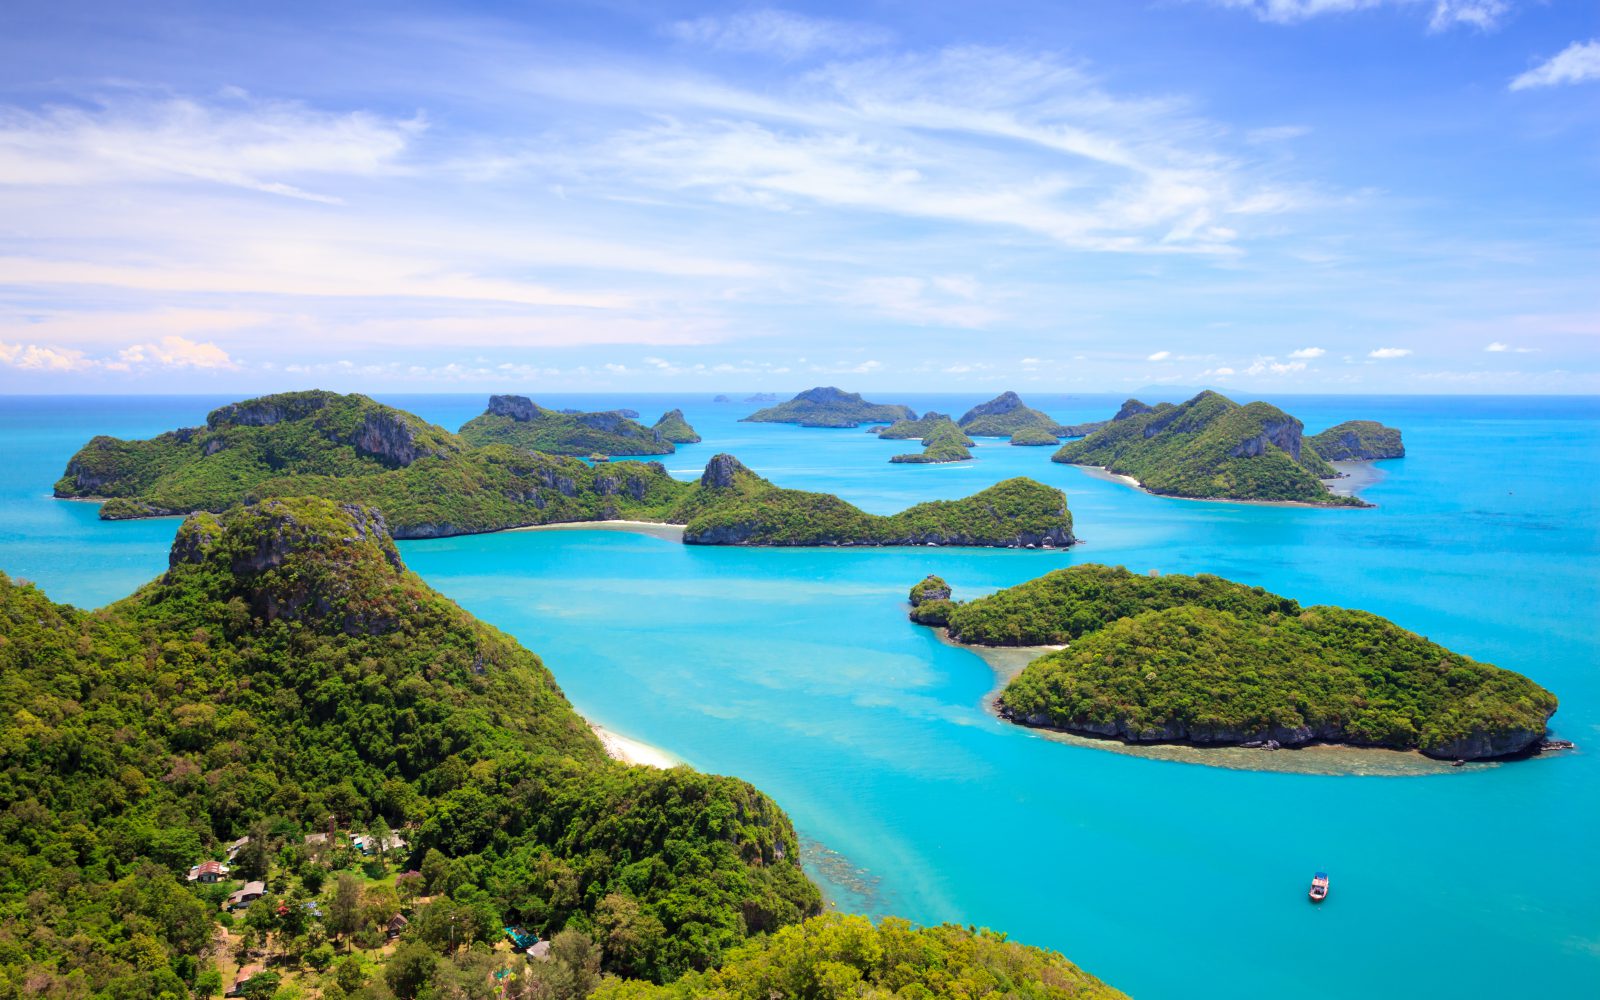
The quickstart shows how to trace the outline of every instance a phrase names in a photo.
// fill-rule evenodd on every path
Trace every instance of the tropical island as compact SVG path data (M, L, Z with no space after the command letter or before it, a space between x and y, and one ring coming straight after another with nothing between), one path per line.
M1265 401L1241 405L1209 389L1181 404L1163 403L1153 407L1130 399L1112 420L1083 439L1066 443L1052 456L1055 462L1104 468L1111 473L1130 478L1140 488L1153 494L1198 499L1284 502L1322 506L1371 507L1356 497L1334 495L1323 481L1341 475L1303 434L1302 422Z
M1307 441L1321 457L1331 462L1371 461L1405 457L1405 450L1399 430L1374 421L1352 420L1341 423L1310 437Z
M1417 751L1432 758L1468 760L1512 756L1536 750L1558 705L1555 696L1521 674L1469 659L1371 613L1330 606L1303 607L1291 599L1210 575L1138 576L1121 567L1087 564L1064 569L969 602L952 601L949 584L933 576L911 590L912 621L944 628L953 641L970 645L1058 647L1031 662L1006 685L997 705L1001 716L1015 723L1134 743L1186 743L1203 746L1300 746L1322 742Z
M52 602L34 586L0 574L0 708L8 723L4 737L6 822L0 824L0 904L28 944L0 949L0 994L121 997L320 996L326 1000L489 996L487 984L539 997L758 997L772 976L892 985L903 996L929 996L946 984L1007 982L1031 996L1121 997L1060 957L985 932L829 915L799 863L800 845L791 821L771 799L740 779L625 765L611 759L537 656L452 603L406 569L377 509L301 496L190 516L178 531L164 575L96 613Z
M1061 491L1025 478L1010 478L962 500L923 502L891 516L871 515L832 495L782 489L751 472L730 455L718 455L709 464L696 489L674 513L686 523L685 543L789 546L846 545L880 546L945 545L1011 548L1063 548L1075 544L1071 516Z
M310 392L263 397L213 410L206 427L177 430L141 442L95 437L70 460L54 491L58 497L103 500L99 516L111 520L219 511L271 497L315 496L376 507L397 538L429 538L550 524L627 520L683 525L685 543L760 545L879 545L912 544L1058 547L1072 544L1071 520L1062 491L1023 478L1008 481L963 500L923 504L889 517L870 515L832 495L782 489L749 471L731 455L713 456L698 482L675 480L658 462L619 462L599 465L504 444L473 445L417 417L356 395Z
M890 463L909 464L935 464L972 460L970 449L975 443L949 417L930 413L920 421L899 421L894 427L921 425L926 430L921 439L923 452L896 455L890 458Z
M742 419L747 422L790 423L808 427L853 428L865 423L891 424L899 420L916 420L916 413L907 406L870 403L857 393L847 393L834 387L816 387L800 393L787 402L758 411Z
M929 410L919 418L901 418L886 426L875 426L867 428L867 432L886 440L904 440L925 438L945 426L954 426L955 422L949 415Z
M672 454L675 450L674 442L659 429L647 428L619 411L585 412L556 411L540 407L527 397L515 395L492 395L485 413L464 424L459 432L461 439L469 445L503 444L525 450L557 455L580 456L655 455ZM678 410L677 421L669 428L693 435Z
M1055 444L1059 425L1054 419L1041 411L1028 407L1015 392L1007 391L993 399L973 407L957 421L962 430L972 436L1012 437L1022 431L1032 431L1051 436L1051 444Z
M700 443L702 438L687 421L681 409L673 409L663 414L650 429L663 440L677 444Z

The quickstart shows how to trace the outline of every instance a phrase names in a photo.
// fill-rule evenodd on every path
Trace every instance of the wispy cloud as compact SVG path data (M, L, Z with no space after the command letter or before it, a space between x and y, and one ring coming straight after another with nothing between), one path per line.
M792 59L819 53L855 53L888 43L894 37L887 30L870 25L812 17L784 10L767 8L740 12L725 16L709 16L672 23L668 30L671 35L683 41L726 51L769 54Z
M1168 360L1171 356L1171 351L1161 350L1153 353L1147 356L1146 361L1158 362Z
M1295 359L1315 359L1324 356L1326 353L1325 349L1318 347L1309 347L1300 349L1290 352L1289 357Z
M1384 360L1401 358L1409 355L1414 352L1408 348L1384 347L1369 351L1368 358Z
M1346 14L1383 7L1416 8L1430 10L1429 31L1442 31L1460 24L1485 31L1496 29L1514 8L1512 0L1203 0L1216 6L1246 10L1262 21L1281 24L1296 24L1322 16Z
M397 121L365 112L327 113L290 102L255 100L239 93L211 105L179 97L118 93L85 106L58 105L36 112L0 107L0 185L73 185L118 181L157 183L185 178L300 199L337 203L338 198L301 186L329 176L369 176L396 171L409 142L426 127L421 117Z
M1600 79L1600 39L1583 42L1574 42L1555 56L1514 78L1508 88L1513 91L1581 83Z

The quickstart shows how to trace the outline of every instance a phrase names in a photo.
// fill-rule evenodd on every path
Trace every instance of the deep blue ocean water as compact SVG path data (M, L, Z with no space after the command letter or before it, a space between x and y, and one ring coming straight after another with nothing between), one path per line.
M1385 476L1362 494L1380 507L1359 512L1161 500L1048 461L1051 450L984 442L975 462L952 466L890 466L886 459L914 442L883 442L863 432L737 423L754 405L710 403L710 396L540 396L546 405L640 409L646 421L679 406L707 440L665 460L684 479L722 450L783 486L832 491L876 513L968 492L1021 473L1065 488L1084 544L1066 553L942 549L772 550L697 548L619 530L528 531L400 544L406 562L437 588L542 654L577 707L596 722L663 748L704 770L740 775L775 796L813 843L813 869L841 907L1001 928L1019 940L1056 949L1136 997L1600 995L1600 401L1593 398L1273 397L1314 431L1348 417L1374 418L1403 428L1410 458L1380 464ZM1083 560L1121 563L1136 571L1213 572L1297 598L1373 610L1461 652L1528 674L1562 698L1552 730L1581 744L1579 752L1402 777L1308 775L1195 766L1061 744L993 719L981 705L996 683L986 662L905 621L904 592L929 571L944 575L965 598ZM36 581L55 599L97 607L162 572L176 520L102 524L93 506L48 498L69 454L94 433L133 437L200 422L223 398L179 397L0 397L0 570ZM453 429L483 409L484 396L381 396ZM1033 395L1028 402L1068 421L1104 418L1121 398ZM872 395L958 414L980 396ZM1333 874L1333 894L1318 908L1303 893L1316 869Z

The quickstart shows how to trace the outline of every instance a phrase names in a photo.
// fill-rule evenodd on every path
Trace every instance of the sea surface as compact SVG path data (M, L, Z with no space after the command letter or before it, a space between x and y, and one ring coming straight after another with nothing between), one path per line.
M646 422L677 406L706 439L664 460L683 479L724 450L782 486L834 492L875 513L967 494L1009 476L1028 475L1066 490L1083 544L1067 552L912 549L778 550L694 547L618 530L522 531L400 544L407 563L433 585L542 655L576 706L594 721L709 770L747 778L785 806L806 839L808 865L839 908L991 927L1059 952L1136 997L1257 996L1600 996L1600 400L1592 398L1272 397L1315 431L1346 418L1374 418L1403 428L1409 458L1385 463L1363 494L1377 509L1332 511L1160 499L1049 461L1050 450L983 441L971 464L892 467L886 459L916 442L883 442L862 431L738 423L756 405L638 394L538 397L546 406L640 409ZM1552 730L1581 749L1510 763L1338 775L1259 770L1237 752L1227 768L1148 758L1060 742L998 721L983 708L996 676L984 659L906 621L904 593L932 571L968 598L1080 561L1167 572L1213 572L1297 598L1370 609L1465 654L1528 674L1562 699ZM0 570L38 582L53 598L91 608L118 598L163 570L176 519L102 524L93 505L49 499L68 456L92 435L142 436L202 421L226 397L0 397ZM485 406L476 396L379 396L453 429ZM1029 402L1068 422L1107 417L1121 397L1030 395ZM984 396L873 395L958 415ZM1332 873L1330 900L1313 907L1304 892L1314 870Z

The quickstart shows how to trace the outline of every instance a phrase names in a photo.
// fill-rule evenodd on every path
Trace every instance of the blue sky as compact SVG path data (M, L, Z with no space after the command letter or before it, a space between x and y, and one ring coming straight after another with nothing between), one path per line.
M380 391L797 389L824 382L860 389L1114 391L1164 383L1240 392L1600 392L1600 5L1590 0L1094 0L757 5L652 3L244 5L9 1L0 12L0 391L252 391L313 386Z

